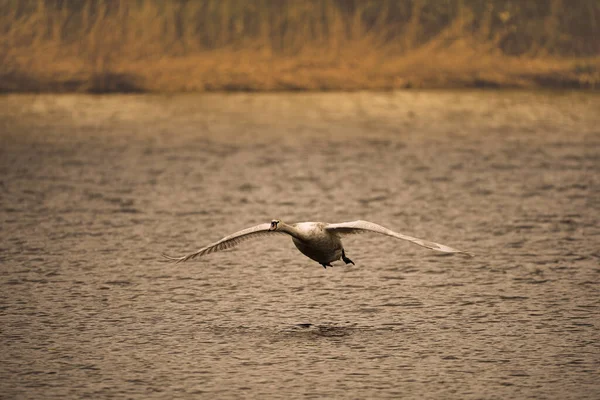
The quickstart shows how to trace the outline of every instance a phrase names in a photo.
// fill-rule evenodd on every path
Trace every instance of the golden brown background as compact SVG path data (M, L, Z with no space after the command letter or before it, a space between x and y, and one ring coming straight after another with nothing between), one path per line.
M74 91L83 92L140 91L319 90L390 89L412 87L530 87L538 86L596 88L600 79L600 2L595 0L485 1L463 0L351 1L310 0L306 1L176 0L96 1L48 0L28 1L4 0L0 2L0 85L2 91Z

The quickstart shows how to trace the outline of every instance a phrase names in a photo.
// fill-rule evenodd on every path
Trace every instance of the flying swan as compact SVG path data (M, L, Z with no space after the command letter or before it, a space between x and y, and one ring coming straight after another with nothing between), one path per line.
M321 264L324 268L333 266L330 263L342 259L346 264L355 263L346 256L341 240L343 235L371 232L377 233L412 242L423 247L447 253L462 253L472 257L470 253L455 249L448 246L397 233L377 224L361 220L331 224L320 222L303 222L289 225L279 220L272 220L270 224L266 223L242 230L225 237L218 241L187 255L179 257L173 257L163 254L164 257L177 263L190 260L196 257L231 248L248 239L277 233L286 234L292 237L293 242L300 252L311 259Z

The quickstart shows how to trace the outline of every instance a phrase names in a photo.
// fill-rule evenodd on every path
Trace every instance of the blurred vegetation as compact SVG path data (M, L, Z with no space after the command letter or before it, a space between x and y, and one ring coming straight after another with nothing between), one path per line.
M597 88L600 81L600 0L539 0L533 1L511 0L328 0L283 1L256 0L0 0L0 91L73 91L96 92L126 91L287 90L381 90L409 87L534 87L539 86Z

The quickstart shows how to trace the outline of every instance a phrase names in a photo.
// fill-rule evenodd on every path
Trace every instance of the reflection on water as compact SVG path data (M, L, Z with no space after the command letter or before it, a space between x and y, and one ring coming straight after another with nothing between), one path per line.
M94 397L169 398L193 395L206 398L279 397L595 398L599 396L598 372L600 199L600 98L594 94L502 92L406 92L400 93L137 96L7 96L0 98L0 261L0 344L0 393L7 398L68 398ZM287 221L368 219L402 232L475 252L476 258L449 257L385 237L362 235L345 239L346 252L356 264L325 269L298 253L287 236L259 240L182 265L165 264L158 254L188 252L236 230L274 218Z

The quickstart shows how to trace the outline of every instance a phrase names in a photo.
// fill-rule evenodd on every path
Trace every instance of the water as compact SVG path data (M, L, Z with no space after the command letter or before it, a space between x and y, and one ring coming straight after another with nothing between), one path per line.
M326 398L598 398L600 394L600 223L600 96L586 93L471 92L467 91L333 94L262 94L154 96L6 96L0 98L0 397L8 399L69 398ZM181 265L164 263L159 253L185 254L234 231L275 218L289 222L367 219L399 231L476 253L475 259L448 256L378 235L360 235L344 239L346 252L356 264L325 269L297 252L289 237L264 238Z

